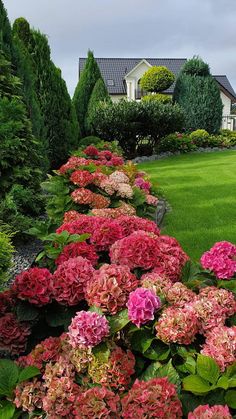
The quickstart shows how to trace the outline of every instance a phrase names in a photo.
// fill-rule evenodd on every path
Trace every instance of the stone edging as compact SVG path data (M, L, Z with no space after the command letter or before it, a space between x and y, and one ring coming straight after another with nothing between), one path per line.
M137 157L131 161L134 163L139 163L151 161L160 160L173 156L177 156L180 155L194 153L192 154L199 153L209 153L219 151L225 151L236 150L236 146L234 146L229 148L224 147L224 148L217 147L209 148L211 147L206 148L200 147L196 150L185 153L177 152L164 152L159 154L155 154L151 156L147 156Z

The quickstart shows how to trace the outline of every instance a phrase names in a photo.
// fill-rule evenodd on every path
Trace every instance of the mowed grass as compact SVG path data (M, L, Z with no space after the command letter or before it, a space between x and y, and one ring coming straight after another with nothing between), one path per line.
M160 187L162 194L168 201L172 209L170 213L166 214L162 228L162 234L166 234L177 238L185 250L193 260L198 260L204 251L208 250L216 241L226 240L236 243L236 151L225 151L223 152L189 154L171 157L163 160L145 163L139 165L140 169L145 170L150 177L153 183Z

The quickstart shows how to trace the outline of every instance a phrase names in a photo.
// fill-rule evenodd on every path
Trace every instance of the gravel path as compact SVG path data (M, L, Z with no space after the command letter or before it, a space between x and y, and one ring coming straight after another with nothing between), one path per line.
M10 270L10 275L9 284L14 278L14 277L22 271L28 269L32 264L35 258L38 254L43 248L42 243L40 240L33 238L32 239L28 241L25 243L21 243L15 246L15 251L13 255L13 265L11 269Z

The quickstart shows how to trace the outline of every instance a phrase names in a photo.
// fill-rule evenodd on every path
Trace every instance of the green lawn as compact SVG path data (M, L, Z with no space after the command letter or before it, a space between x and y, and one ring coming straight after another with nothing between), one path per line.
M165 216L162 230L162 234L167 234L177 238L187 253L195 260L199 259L202 253L209 248L217 241L227 240L236 243L236 151L223 151L225 152L189 154L172 157L159 161L144 163L139 165L140 169L145 170L149 175L153 183L159 186L164 196L168 200L173 210Z

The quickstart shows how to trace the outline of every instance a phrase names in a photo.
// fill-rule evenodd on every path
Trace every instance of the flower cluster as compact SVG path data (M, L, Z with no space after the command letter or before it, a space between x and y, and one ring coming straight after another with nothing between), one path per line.
M160 235L160 231L155 222L140 217L134 216L123 215L118 218L118 221L120 225L123 229L125 237L126 236L128 236L134 232L140 230L142 230L146 232L152 233L156 235Z
M86 286L86 299L90 307L94 305L101 308L104 313L116 314L120 310L125 307L130 292L134 290L138 286L138 282L134 274L131 273L129 267L125 266L113 265L104 264L99 270L94 272L93 276Z
M199 330L199 325L197 316L194 310L186 307L182 308L174 307L169 307L164 309L161 315L156 324L157 337L165 343L176 343L186 345L190 344L194 341L195 337Z
M129 319L139 328L142 324L148 323L147 322L154 319L154 315L155 311L161 307L161 302L159 297L157 297L155 293L151 290L143 288L137 288L136 290L130 293L128 303L127 303Z
M18 360L18 364L23 367L31 366L33 365L40 369L40 370L44 370L46 363L54 361L55 363L59 359L61 352L62 348L61 339L58 337L51 337L47 338L37 345L35 347L29 354L25 356L21 356Z
M232 416L229 410L228 406L216 405L212 406L206 405L200 405L192 412L188 414L188 419L232 419Z
M7 291L0 292L0 315L2 315L8 312L11 312L12 308L15 304L16 301L16 297L13 291L11 290L5 290Z
M1 317L0 318L0 351L8 352L13 355L18 355L25 351L27 343L27 339L31 332L30 325L26 322L19 322L13 313L8 313Z
M236 272L236 246L231 243L226 241L222 241L217 243L208 251L203 254L201 258L201 263L204 269L207 269L213 272L216 277L220 279L229 279L233 277Z
M203 354L212 357L217 363L222 371L224 371L226 367L236 362L236 327L234 326L232 327L221 326L213 328L207 335L206 341L201 352Z
M120 206L116 208L95 209L92 209L91 213L96 216L101 217L116 219L121 216L124 215L128 216L132 216L136 215L136 211L135 208L128 204L122 201L120 201Z
M78 304L78 302L84 299L84 294L86 287L87 282L88 282L93 274L94 270L90 262L86 259L79 256L75 258L71 258L59 265L57 269L54 273L52 277L52 288L53 298L59 303L63 305L67 305L72 306Z
M86 170L77 170L73 172L70 177L70 181L76 185L83 188L84 187L85 187L93 182L93 175L89 172Z
M97 266L96 265L98 261L98 256L97 254L94 246L86 243L87 242L74 242L76 243L71 243L65 246L62 252L55 261L56 265L59 265L68 260L71 258L74 258L80 256L87 259L93 266Z
M143 418L161 418L166 419L170 418L174 419L178 419L182 418L182 410L181 403L177 395L175 386L169 382L167 378L155 378L145 382L136 380L129 392L122 400L122 416L126 419L133 419L134 417Z
M52 276L48 269L43 269L35 267L23 272L16 276L12 289L19 299L26 300L35 305L41 306L47 304L51 301L51 293L52 295L51 286Z
M119 396L110 390L105 387L94 387L84 392L79 394L75 402L75 407L73 413L77 419L94 419L101 418L105 419L116 418L120 417L120 411L121 409Z
M84 348L96 346L99 343L109 334L109 328L107 319L103 316L102 316L97 313L93 312L80 311L76 315L72 320L71 324L68 329L69 341L74 348Z
M180 282L176 282L167 290L166 295L166 299L168 303L176 307L183 307L188 303L192 303L196 298L196 294L185 286L185 285Z
M28 381L29 382L24 382L18 385L15 390L15 396L14 403L17 408L21 408L25 412L31 413L36 410L41 410L43 407L43 400L45 396L45 390L42 386L42 384L39 380L35 379L32 382Z
M168 291L173 285L173 284L170 279L168 279L165 275L161 275L154 272L150 272L152 273L147 273L142 275L141 280L141 286L152 290L156 293L154 294L160 295L166 298Z

